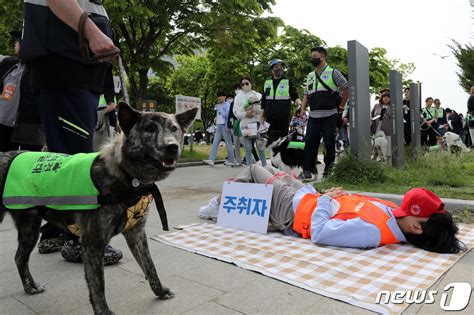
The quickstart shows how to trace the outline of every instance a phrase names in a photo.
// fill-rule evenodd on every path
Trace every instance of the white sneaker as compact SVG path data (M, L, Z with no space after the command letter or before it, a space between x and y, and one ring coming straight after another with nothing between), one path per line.
M219 209L218 197L216 196L209 200L208 204L199 208L199 217L202 219L207 220L211 219L213 220L217 220Z
M240 165L236 162L231 162L226 160L224 163L225 166L235 167Z
M203 160L203 162L211 166L214 166L214 161L212 160Z

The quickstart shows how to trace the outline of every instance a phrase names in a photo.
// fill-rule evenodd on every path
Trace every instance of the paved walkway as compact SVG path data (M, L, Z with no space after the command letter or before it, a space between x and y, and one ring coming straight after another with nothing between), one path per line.
M122 250L125 256L121 263L115 266L106 267L106 293L110 308L118 314L259 314L368 314L365 310L300 289L290 285L232 265L168 246L152 240L149 241L151 252L161 280L176 293L176 298L165 301L156 300L142 273L128 249L122 236L117 236L112 241L112 245ZM24 293L14 262L14 255L16 248L16 232L9 215L0 225L0 314L92 314L92 309L88 300L88 291L85 283L82 265L64 262L59 253L40 256L36 249L32 255L30 267L35 280L46 285L47 289L44 293L30 297ZM174 226L203 221L197 217L198 206L205 204L210 197L219 193L224 180L237 174L241 168L229 168L222 165L213 167L205 166L178 168L170 178L159 184L167 207L170 226ZM433 288L442 293L445 284L456 281L469 281L474 287L474 253L471 251L452 268ZM440 314L439 293L435 304L410 307L406 313ZM147 232L149 236L162 233L160 220L154 207L147 223ZM471 298L471 304L459 314L474 314L474 303Z

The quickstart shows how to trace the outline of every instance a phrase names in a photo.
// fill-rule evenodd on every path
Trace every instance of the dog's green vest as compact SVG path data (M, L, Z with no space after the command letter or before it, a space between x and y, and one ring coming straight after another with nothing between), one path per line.
M287 148L290 149L295 149L304 150L305 148L305 142L294 142L292 141L288 143Z
M90 210L99 208L98 199L99 192L95 186L90 175L92 164L99 154L95 153L69 155L56 153L42 152L25 152L15 157L9 168L3 192L3 205L9 209L27 209L36 206L44 206L57 210Z

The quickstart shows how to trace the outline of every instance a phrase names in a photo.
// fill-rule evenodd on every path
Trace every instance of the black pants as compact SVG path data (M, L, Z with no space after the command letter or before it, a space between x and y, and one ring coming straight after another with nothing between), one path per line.
M44 127L48 151L53 152L70 154L81 153L88 153L93 152L93 138L95 127L97 120L97 114L99 99L99 94L88 90L73 88L65 89L46 89L40 90L38 97L38 102ZM53 225L46 223L42 228L42 238L50 238L63 234L70 239L76 238L71 233L62 230Z
M322 134L324 143L325 144L326 154L324 157L325 171L326 172L331 168L335 160L335 135L337 123L337 113L331 116L322 118L309 118L305 138L305 157L303 170L311 172L315 169L314 164Z
M422 129L421 132L421 145L432 146L436 145L437 141L436 134L436 132L431 128L427 129Z
M69 154L93 152L93 138L95 127L97 120L97 113L100 94L86 90L74 88L68 88L66 89L46 89L40 90L38 98L41 116L44 126L47 146L49 151Z
M9 151L14 150L14 149L11 143L11 138L13 131L14 128L0 124L0 152L5 152Z
M284 137L288 135L289 127L289 116L285 114L283 115L276 115L268 116L266 117L266 121L270 124L269 131L273 131L278 133L280 137Z

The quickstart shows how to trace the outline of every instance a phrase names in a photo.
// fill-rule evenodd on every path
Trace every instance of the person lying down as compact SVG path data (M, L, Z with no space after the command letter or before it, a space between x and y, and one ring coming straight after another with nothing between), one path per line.
M370 248L397 243L410 243L419 248L429 251L441 253L457 253L465 249L464 245L456 236L458 229L451 216L444 208L444 204L438 196L431 191L423 188L413 188L405 194L400 207L392 202L360 195L352 195L340 187L331 188L323 193L318 193L312 185L305 185L298 180L270 166L263 167L255 164L244 169L234 180L238 182L273 184L273 193L269 219L270 227L286 234L310 239L317 244L343 247L364 248ZM210 200L209 204L200 208L200 217L204 219L216 219L219 209L220 197L215 197Z

